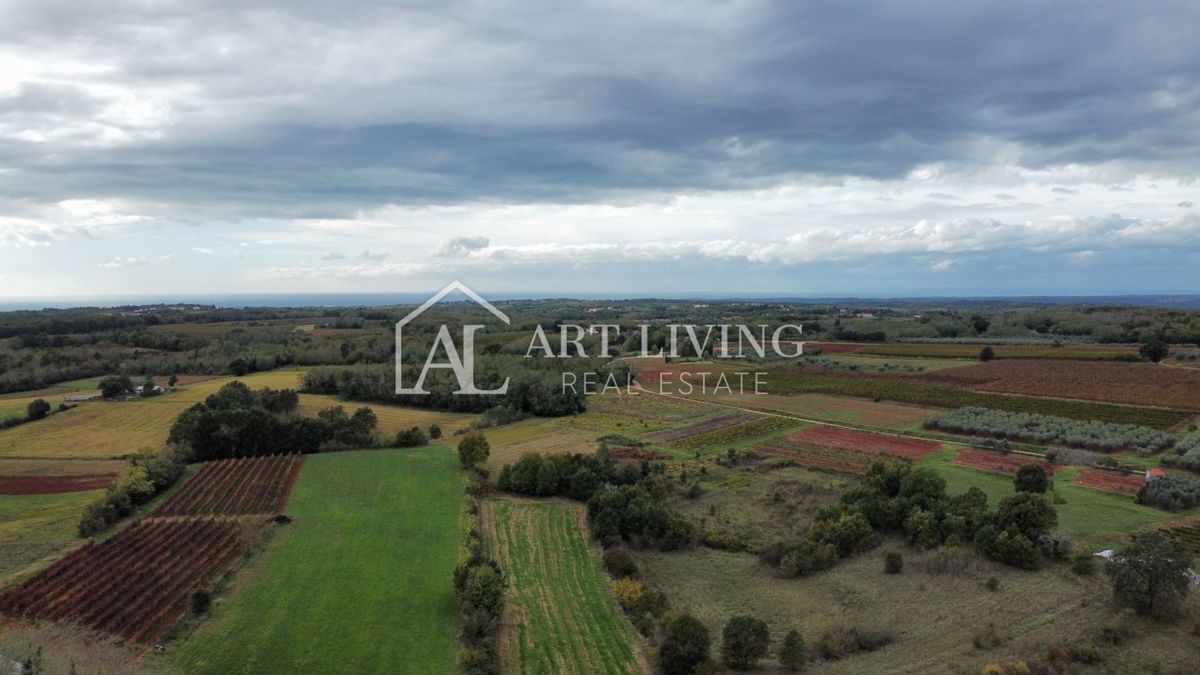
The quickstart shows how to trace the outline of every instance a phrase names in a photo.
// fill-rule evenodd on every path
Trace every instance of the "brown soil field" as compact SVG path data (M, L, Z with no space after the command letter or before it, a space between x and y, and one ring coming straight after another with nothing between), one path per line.
M116 478L116 474L92 474L88 475L30 476L0 476L0 495L25 495L54 494L94 490L108 487Z
M1076 480L1077 484L1109 492L1127 495L1136 495L1145 483L1144 475L1136 474L1124 474L1108 471L1093 469L1083 469Z
M852 429L822 425L817 425L788 435L787 440L795 442L804 443L864 453L892 456L918 462L928 455L941 449L941 444L935 441L897 437Z
M1151 364L1102 361L1007 359L934 372L917 376L924 380L954 385L981 391L1060 397L1139 405L1150 405L1200 411L1200 371Z
M1052 476L1057 467L1042 460L1024 455L1008 454L971 449L967 449L960 452L955 459L955 463L989 472L1004 475L1015 475L1022 466L1029 464L1039 464Z
M154 511L154 516L275 514L282 511L304 461L304 455L280 455L276 456L204 462L193 476Z

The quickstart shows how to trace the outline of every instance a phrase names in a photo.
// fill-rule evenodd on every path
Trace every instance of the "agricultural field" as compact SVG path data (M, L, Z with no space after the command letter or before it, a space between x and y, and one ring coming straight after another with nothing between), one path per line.
M154 516L184 516L277 514L283 510L291 490L304 462L303 455L278 455L280 456L225 460L202 463L180 488L174 492L153 511Z
M989 362L922 375L923 380L965 387L971 390L1081 399L1137 405L1149 405L1200 411L1200 371L1168 367L1149 363L1097 362L1081 363L1076 361L1011 359Z
M965 449L957 453L955 460L957 464L987 472L1007 476L1014 476L1022 466L1032 464L1040 465L1050 476L1055 472L1056 467L1042 459L1019 454L1007 454L971 449Z
M537 453L548 455L594 452L598 446L596 433L572 428L567 429L561 428L558 420L534 418L485 430L491 448L487 467L496 475L504 465L514 463L527 453Z
M54 494L104 489L114 482L117 474L70 474L68 475L42 476L16 475L0 475L0 495L29 495Z
M103 493L99 490L92 491L31 495L0 495L0 586L13 579L29 572L48 561L78 546L77 528L80 517L86 505Z
M1104 491L1131 496L1136 495L1145 484L1145 477L1141 474L1127 474L1096 469L1082 469L1075 482L1079 485Z
M444 435L449 436L466 427L475 419L473 415L391 405L345 401L329 395L300 394L299 414L314 417L322 410L332 407L341 406L350 412L362 407L370 408L378 418L378 432L388 437L393 437L400 431L416 426L427 432L430 425L437 424L441 427Z
M177 644L169 647L162 666L189 673L336 672L453 673L459 613L451 576L458 557L463 488L454 453L444 445L416 449L357 451L308 456L285 511L294 520L280 529L263 552L234 579L227 595L217 596L211 616Z
M754 453L792 462L804 468L844 473L857 474L865 474L871 463L879 459L864 453L791 441L784 439L778 439L755 445L750 449Z
M587 431L598 436L610 434L642 435L689 424L712 414L712 407L697 401L656 395L649 392L642 391L631 393L606 393L588 397L588 409L582 414L558 419L558 424L564 429Z
M1103 574L1082 578L1053 567L1034 572L1011 569L964 552L939 563L944 552L917 553L897 539L812 577L785 579L753 555L700 548L686 553L635 552L636 560L648 585L666 592L674 606L685 607L702 621L719 644L722 625L733 614L751 614L768 622L774 646L788 629L800 629L807 644L813 645L826 630L842 627L859 627L892 632L896 640L880 650L810 666L811 673L980 673L988 663L1043 657L1056 644L1097 641L1099 628L1112 616L1109 585ZM1148 619L1140 621L1136 639L1120 648L1105 649L1106 672L1195 672L1200 666L1190 623L1162 626ZM997 627L1004 641L993 649L977 649L972 642L991 623ZM889 550L902 550L906 562L904 574L884 574L883 554ZM993 577L998 580L999 592L987 591L985 581ZM774 649L763 665L776 666Z
M763 394L736 396L708 396L705 400L740 406L760 411L784 413L807 419L893 430L913 430L921 428L922 423L937 413L938 409L882 401L878 402L857 398L812 394L780 395Z
M158 448L164 446L172 424L183 411L219 390L221 386L235 380L240 380L252 388L285 388L298 386L299 371L284 370L253 374L240 378L231 377L205 380L159 396L127 401L97 401L84 403L69 411L0 432L0 458L78 459L102 459L117 458L131 454L142 448Z
M700 436L723 429L736 427L757 417L753 414L741 412L723 412L714 416L682 426L646 435L647 440L658 443L668 443L682 441L696 436Z
M145 519L135 522L101 545L89 542L28 581L0 594L0 613L10 618L77 624L136 643L151 644L162 638L189 609L193 590L206 588L222 575L229 564L248 548L243 526L235 521L211 519L187 519L167 520Z
M1049 359L1115 361L1140 361L1138 350L1135 346L1084 345L1059 346L1047 345L991 345L996 359ZM873 355L936 358L956 358L977 359L984 344L914 343L866 344L858 353Z
M941 449L941 444L935 441L894 436L825 425L816 425L787 435L787 440L793 443L807 444L872 455L880 455L918 462L927 456Z
M1200 520L1194 519L1187 522L1171 525L1163 528L1164 531L1183 542L1194 555L1200 558Z
M617 607L601 569L599 553L590 538L581 506L557 501L535 502L494 499L485 502L481 518L489 550L499 561L510 583L505 610L501 618L499 649L504 673L627 673L647 670L633 630Z

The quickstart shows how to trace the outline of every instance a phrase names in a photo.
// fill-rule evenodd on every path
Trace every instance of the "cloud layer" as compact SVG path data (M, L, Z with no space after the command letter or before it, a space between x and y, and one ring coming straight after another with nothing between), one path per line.
M0 30L0 254L7 295L138 291L151 278L165 292L434 289L447 274L473 274L505 290L582 290L598 283L620 290L711 289L714 260L729 277L720 283L782 291L827 287L829 273L861 265L888 273L842 275L845 292L886 292L900 284L931 293L967 273L1005 292L1025 290L1013 261L1062 267L1042 282L1063 292L1195 290L1200 157L1200 53L1193 36L1200 9L1190 2L956 3L735 2L676 5L618 2L559 5L527 2L377 3L258 2L94 3L17 0L7 4ZM47 279L44 266L58 260L72 269ZM580 287L564 286L555 276L575 274Z

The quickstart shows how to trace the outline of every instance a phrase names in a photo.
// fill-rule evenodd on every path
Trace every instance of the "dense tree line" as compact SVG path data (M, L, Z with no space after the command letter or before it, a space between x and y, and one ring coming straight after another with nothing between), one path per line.
M463 412L482 412L500 405L538 416L561 416L583 412L586 408L586 396L581 387L575 390L565 389L562 384L562 364L556 359L532 359L503 355L491 355L476 359L476 386L482 390L496 389L509 379L508 392L503 395L463 395L455 393L459 386L454 374L447 369L430 369L423 384L429 395L399 395L395 393L395 370L393 365L368 365L314 368L305 373L304 392L331 394L346 400L385 403ZM403 372L405 386L414 386L420 374L421 364L405 364Z
M315 419L293 415L299 402L296 391L263 389L254 392L238 380L224 386L216 393L182 413L172 427L168 442L186 450L188 459L197 461L294 453L312 453L329 450L377 446L379 442L375 433L377 420L373 411L364 407L349 415L341 406L321 411Z
M183 473L183 464L174 453L161 453L150 450L142 450L129 459L128 465L123 469L115 484L106 490L104 494L86 507L78 527L80 536L87 537L100 533L122 518L131 514L137 507L145 504L174 484Z

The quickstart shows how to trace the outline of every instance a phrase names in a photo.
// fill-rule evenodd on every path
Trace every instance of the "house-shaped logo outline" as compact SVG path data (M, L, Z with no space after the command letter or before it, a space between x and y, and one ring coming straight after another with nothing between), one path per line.
M396 379L396 394L403 394L418 393L410 390L403 389L401 380L402 366L402 328L455 290L460 292L498 318L506 325L511 325L510 317L459 280L454 280L412 311L395 324L395 335L396 353L395 357Z

